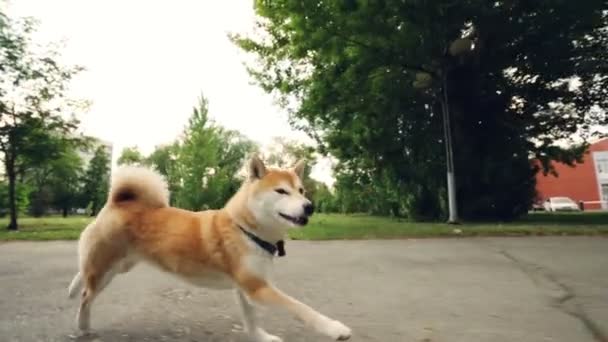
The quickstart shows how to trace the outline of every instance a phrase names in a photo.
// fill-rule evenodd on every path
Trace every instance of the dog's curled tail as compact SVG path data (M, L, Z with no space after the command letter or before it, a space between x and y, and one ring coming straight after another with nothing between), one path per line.
M118 204L126 202L138 202L150 207L165 207L169 206L169 193L167 183L161 174L149 168L136 166L125 166L117 169L112 178L108 199L111 204Z

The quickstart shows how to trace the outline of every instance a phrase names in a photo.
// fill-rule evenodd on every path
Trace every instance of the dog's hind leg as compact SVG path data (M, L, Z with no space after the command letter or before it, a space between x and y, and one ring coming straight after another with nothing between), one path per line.
M81 301L77 316L78 327L84 334L90 331L90 313L92 304L94 300L109 284L118 272L117 266L112 266L104 272L92 273L94 272L86 272L84 278L84 287L82 294Z
M79 289L81 288L82 284L82 276L80 272L77 272L70 284L68 290L68 297L70 298L74 298Z
M77 319L78 327L84 334L90 330L90 313L92 304L95 299L110 283L116 274L127 271L132 267L131 261L127 256L125 250L114 245L109 245L103 242L91 244L86 253L83 253L80 274L82 278L83 287L80 306L78 312Z
M282 342L282 339L276 336L269 334L264 330L258 326L257 319L255 315L255 309L245 296L243 292L239 289L236 289L236 295L237 301L242 311L244 328L247 334L249 334L254 342Z
M84 335L90 331L90 314L91 306L92 302L96 295L96 290L98 285L98 281L96 275L92 274L86 275L84 280L85 284L81 294L81 300L77 315L77 321L78 327Z

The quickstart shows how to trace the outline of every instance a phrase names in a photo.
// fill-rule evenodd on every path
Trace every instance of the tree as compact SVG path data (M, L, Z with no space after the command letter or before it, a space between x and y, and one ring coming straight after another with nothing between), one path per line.
M82 107L80 102L67 99L64 92L71 78L82 69L78 67L70 67L62 65L58 62L59 54L55 49L38 47L30 40L36 23L30 19L16 20L4 18L4 25L0 26L0 153L8 182L8 202L10 214L8 229L14 230L18 228L16 194L18 179L23 178L29 167L57 158L61 151L62 141L70 140L69 135L76 127L78 123L74 118L65 119Z
M273 139L266 157L267 163L270 165L274 165L278 167L289 167L294 165L299 160L306 160L311 161L315 159L315 148L306 144L282 137L275 137ZM306 170L310 171L310 167Z
M238 189L240 182L238 175L242 168L244 159L258 148L256 144L238 132L226 129L212 121L208 115L208 102L205 96L200 96L198 105L194 108L191 116L179 139L168 145L159 146L148 156L141 159L144 164L152 166L167 179L171 195L171 205L194 210L199 210L205 208L220 208Z
M335 197L330 190L326 185L322 183L318 183L318 186L316 190L315 195L313 199L315 207L315 212L328 213L337 212L338 210L336 201Z
M236 175L242 164L244 158L256 148L255 144L238 132L227 130L215 124L208 116L208 101L202 95L197 108L195 107L180 141L176 161L177 168L176 172L180 185L175 194L175 202L178 206L193 210L199 210L203 208L220 208L236 190L238 186Z
M217 156L216 152L220 143L217 138L217 129L208 118L208 103L207 99L201 96L198 106L194 108L186 129L184 130L177 161L180 168L179 173L182 186L175 196L178 206L192 210L200 210L206 199L203 191L208 180L212 175L214 171L213 166L217 164Z
M468 219L489 218L510 219L526 212L533 197L535 168L529 160L531 156L542 161L543 171L550 172L552 159L572 164L579 160L585 146L567 149L555 143L578 132L586 136L590 133L586 128L602 119L592 108L606 106L606 62L595 57L606 53L606 4L599 0L578 3L545 0L533 1L393 1L375 2L359 1L306 3L292 0L254 2L259 18L257 25L265 34L252 38L236 35L232 37L234 42L257 57L257 63L249 66L250 73L264 89L277 95L282 103L290 106L292 124L305 130L320 143L320 150L334 155L342 162L366 168L362 170L347 169L365 177L365 184L373 184L371 195L391 199L400 214L416 217L438 217L443 215L445 195L442 110L449 107L452 117L457 188L464 218ZM399 194L386 194L387 189L398 189ZM375 198L366 205L370 209L377 204ZM572 78L577 78L580 86L572 87Z
M212 208L219 208L223 207L230 197L236 193L240 186L239 172L243 170L244 162L247 157L258 150L258 146L252 141L237 131L220 128L218 131L219 139L222 143L218 145L219 148L217 152L218 158L218 162L214 169L214 175L210 177L206 189L207 193L207 205Z
M98 146L95 151L93 158L90 160L89 165L84 177L83 196L86 202L90 204L91 210L91 216L95 216L102 207L107 198L109 187L110 160L104 146Z
M157 146L153 152L149 156L145 158L144 164L151 166L164 176L168 184L169 190L171 194L170 201L171 205L175 205L175 195L178 191L180 187L179 171L179 167L176 162L179 152L180 147L178 142L174 142L173 144L161 146Z
M82 190L81 186L81 182L83 174L83 163L81 159L74 149L66 149L60 158L52 162L52 172L49 184L52 194L52 203L54 207L61 210L63 217L67 217L70 210L78 205Z
M66 215L70 205L75 204L75 200L79 192L79 180L82 167L82 162L76 151L76 144L61 137L55 142L55 148L57 157L52 160L39 162L35 160L27 160L22 164L30 165L27 169L27 174L24 175L23 180L31 189L30 196L30 214L37 217L44 215L48 209L52 206L63 210Z
M15 192L15 197L17 213L21 214L25 213L30 205L29 197L31 190L28 184L17 184ZM4 180L0 180L0 217L4 217L8 213L9 203L8 189L9 189L8 183Z
M118 166L119 165L129 165L127 164L137 165L142 164L144 161L144 157L141 153L137 148L138 147L126 147L128 148L124 148L120 156L117 161Z

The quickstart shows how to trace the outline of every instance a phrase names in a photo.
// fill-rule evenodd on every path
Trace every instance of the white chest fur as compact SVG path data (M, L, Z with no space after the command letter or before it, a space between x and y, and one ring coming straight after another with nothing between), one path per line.
M244 267L252 274L263 279L268 279L271 275L272 268L273 264L273 257L266 251L259 246L254 242L250 240L246 240L249 246L249 251L248 255L243 258Z

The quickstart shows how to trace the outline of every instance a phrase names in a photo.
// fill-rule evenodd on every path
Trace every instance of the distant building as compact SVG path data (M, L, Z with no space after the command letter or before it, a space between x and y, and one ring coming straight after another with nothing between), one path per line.
M573 167L559 163L552 163L559 177L551 175L544 176L540 171L535 180L537 181L536 189L542 202L550 197L559 197L563 196L568 197L578 203L582 201L586 210L608 209L608 138L604 138L591 144L588 151L585 155L582 164L577 164Z

